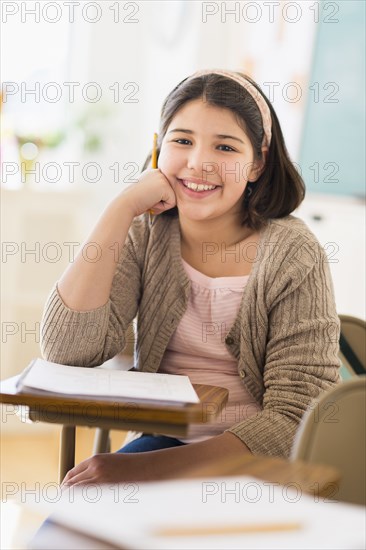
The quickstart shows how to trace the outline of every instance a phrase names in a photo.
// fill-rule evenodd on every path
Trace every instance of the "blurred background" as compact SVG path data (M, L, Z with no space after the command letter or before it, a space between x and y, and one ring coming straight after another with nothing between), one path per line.
M243 71L255 79L272 102L279 118L291 157L304 177L307 188L306 199L295 214L306 221L326 251L333 278L338 312L365 318L365 103L364 98L365 4L363 0L285 2L115 1L79 2L1 2L1 91L2 295L2 379L18 373L35 357L39 356L39 325L44 304L52 286L75 255L78 247L88 235L105 205L123 188L135 180L151 147L153 132L157 131L161 105L167 94L184 78L197 69L220 68ZM33 436L57 430L50 425L28 426L7 412L1 424L10 451L1 458L9 480L13 474L14 460L11 444L13 435Z

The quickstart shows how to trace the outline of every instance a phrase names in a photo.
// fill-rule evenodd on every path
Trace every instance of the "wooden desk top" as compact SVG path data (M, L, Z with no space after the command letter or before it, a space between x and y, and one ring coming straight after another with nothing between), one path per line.
M220 476L248 476L275 483L313 495L315 499L320 497L331 500L337 498L338 486L341 477L338 469L332 466L321 464L307 463L301 460L291 461L283 458L248 454L243 454L242 456L226 458L221 460L211 459L203 466L199 466L185 471L181 477L186 478L200 478Z
M170 424L175 425L186 425L192 423L203 423L212 421L222 409L228 398L228 390L220 387L196 384L194 388L200 400L199 404L187 404L181 405L151 401L125 400L118 398L104 398L67 396L59 394L49 394L35 391L18 393L16 386L19 375L0 382L0 402L29 407L31 412L45 422L80 425L81 418L85 419L87 425L92 423L96 426L102 423L128 422L132 425L136 422L145 422Z

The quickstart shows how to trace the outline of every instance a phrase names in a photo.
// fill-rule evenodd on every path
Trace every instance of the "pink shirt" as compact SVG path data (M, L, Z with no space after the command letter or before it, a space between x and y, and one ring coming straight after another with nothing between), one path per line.
M226 387L229 391L228 402L215 421L205 424L192 424L188 435L180 440L186 442L200 441L222 433L228 428L260 410L260 406L249 393L238 373L237 360L230 354L225 345L225 338L238 314L243 290L250 275L212 278L205 275L195 269L182 259L183 265L191 282L191 291L187 309L171 338L160 365L159 372L173 374L183 374L189 376L191 382Z

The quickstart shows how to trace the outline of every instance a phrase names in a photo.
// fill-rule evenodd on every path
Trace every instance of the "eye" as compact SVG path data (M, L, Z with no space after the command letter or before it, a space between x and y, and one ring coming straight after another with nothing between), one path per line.
M219 150L223 150L227 152L237 152L234 149L227 145L222 144L224 145L219 145L218 148L227 148L225 149L221 149Z
M186 145L187 143L187 142L190 143L191 143L190 140L182 138L179 138L172 141L177 143ZM186 143L180 143L182 142L186 142Z

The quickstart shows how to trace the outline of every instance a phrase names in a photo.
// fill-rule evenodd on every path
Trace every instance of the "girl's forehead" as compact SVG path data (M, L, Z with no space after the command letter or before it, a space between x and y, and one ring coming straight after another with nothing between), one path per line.
M245 132L240 125L236 114L228 108L216 106L200 99L195 99L184 104L173 117L169 125L169 130L178 123L180 128L183 128L182 124L200 127L202 121L210 124L210 127L216 128L219 130L223 130L223 126L237 129L237 131Z

